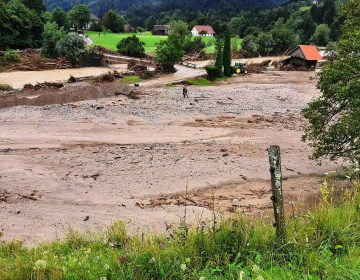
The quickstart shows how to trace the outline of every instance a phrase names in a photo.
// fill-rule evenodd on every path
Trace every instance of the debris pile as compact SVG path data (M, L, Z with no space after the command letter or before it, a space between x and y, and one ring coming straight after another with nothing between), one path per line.
M24 85L23 88L23 90L38 90L46 88L57 89L64 87L64 83L58 82L45 82L43 83L37 83L35 86L29 83Z
M183 57L183 61L200 61L207 60L209 58L207 54L206 54L204 50L199 51L201 52L196 52L188 54Z
M310 71L310 68L308 68L305 66L299 66L289 63L288 64L284 64L280 65L279 70L282 71Z
M262 73L266 68L270 64L271 60L267 60L260 63L251 63L245 66L247 66L248 73Z
M91 80L92 82L97 83L104 83L113 82L117 79L123 78L123 75L119 73L119 72L115 70L116 71L112 71L114 72L109 71L106 73L99 76L93 77Z
M246 51L242 50L238 50L240 51L232 51L231 56L232 54L232 59L236 59L249 58L251 57L251 54Z
M5 71L37 71L46 70L61 69L65 69L72 68L70 62L66 58L62 57L57 59L53 59L42 57L39 52L31 49L25 49L22 53L20 62L5 67Z

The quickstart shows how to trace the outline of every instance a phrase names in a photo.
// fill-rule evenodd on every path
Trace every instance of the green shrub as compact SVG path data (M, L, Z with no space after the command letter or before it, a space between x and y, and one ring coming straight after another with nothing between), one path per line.
M14 89L10 86L11 85L6 84L0 84L0 91L10 91Z
M21 58L20 55L12 50L8 49L5 53L2 59L2 60L5 64L9 64L19 62Z
M206 66L206 71L208 75L209 80L213 80L212 81L219 77L219 71L217 67L213 66L208 66L207 68Z
M234 66L230 66L230 71L231 75L234 74L235 70Z
M140 39L135 35L122 39L117 45L117 48L119 53L130 56L137 57L144 57L145 55L145 51L144 47L145 43L140 41Z
M85 45L83 39L77 34L68 34L63 37L60 41L60 53L70 59L72 65L74 66L78 65L80 61L82 56L85 52Z

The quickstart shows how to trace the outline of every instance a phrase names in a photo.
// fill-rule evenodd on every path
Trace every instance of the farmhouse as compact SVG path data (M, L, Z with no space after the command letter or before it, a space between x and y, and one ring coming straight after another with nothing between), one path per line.
M286 64L290 63L296 66L306 66L306 67L311 69L315 69L317 64L317 61L323 59L320 54L316 46L312 45L300 45L289 53L290 58L286 59L283 63Z
M125 24L125 33L134 33L135 29L129 24Z
M153 35L167 35L171 32L170 27L169 25L154 25L153 28L153 32L152 30Z
M211 37L215 35L216 34L211 26L206 26L196 25L196 27L195 25L191 31L191 34L194 36L204 36Z

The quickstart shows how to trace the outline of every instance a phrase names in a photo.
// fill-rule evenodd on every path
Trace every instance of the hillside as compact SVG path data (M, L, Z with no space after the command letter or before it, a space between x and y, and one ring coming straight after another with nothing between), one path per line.
M124 0L120 1L114 0L44 0L48 10L52 10L58 6L67 11L71 9L73 5L82 3L87 5L91 9L94 14L101 15L108 11L110 9L114 9L119 13L123 13L131 8L139 8L139 6L150 5L152 10L153 9L159 12L166 12L170 10L178 9L182 11L188 10L197 11L205 11L210 9L226 11L232 13L236 13L243 9L251 7L271 7L285 2L288 0L212 0L198 0L200 1L188 0L183 1L177 0Z

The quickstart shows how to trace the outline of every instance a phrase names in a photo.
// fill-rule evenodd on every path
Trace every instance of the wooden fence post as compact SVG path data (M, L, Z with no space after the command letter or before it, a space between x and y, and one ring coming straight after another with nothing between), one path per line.
M273 201L273 205L275 220L274 227L276 227L276 235L278 239L286 239L286 231L284 210L284 206L282 186L281 158L280 150L280 146L271 146L268 150L269 157L271 178L272 194L271 200Z

